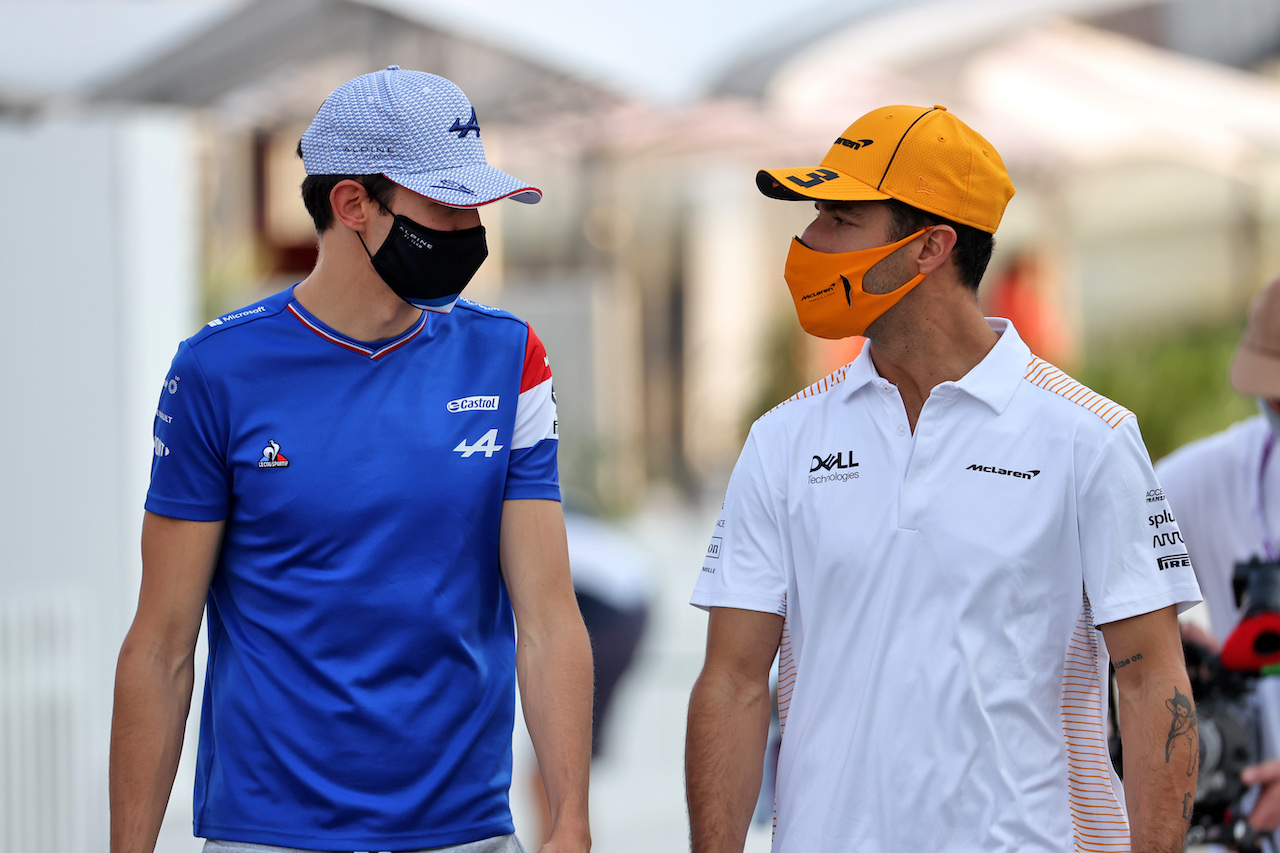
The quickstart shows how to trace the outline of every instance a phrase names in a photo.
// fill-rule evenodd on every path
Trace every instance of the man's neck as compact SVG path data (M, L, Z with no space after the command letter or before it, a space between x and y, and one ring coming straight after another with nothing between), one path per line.
M331 234L326 236L326 242L347 237L355 246L332 246L328 252L323 244L315 267L310 275L295 287L294 295L306 310L331 328L355 340L370 342L392 338L408 330L421 317L421 311L396 295L377 274L354 236L347 234Z
M901 301L890 314L877 321L869 331L870 356L880 375L898 387L913 432L925 401L934 387L943 382L959 380L983 359L996 343L999 337L986 322L972 295L966 291L950 287L945 293L918 293L929 282L925 282Z

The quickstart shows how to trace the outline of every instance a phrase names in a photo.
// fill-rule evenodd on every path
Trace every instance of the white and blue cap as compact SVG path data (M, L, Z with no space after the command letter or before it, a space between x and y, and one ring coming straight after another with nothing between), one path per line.
M347 175L382 174L395 183L439 203L456 208L473 208L506 198L533 205L541 199L541 191L487 164L476 114L466 95L453 82L436 75L391 66L383 71L362 75L346 82L327 97L300 143L307 175Z

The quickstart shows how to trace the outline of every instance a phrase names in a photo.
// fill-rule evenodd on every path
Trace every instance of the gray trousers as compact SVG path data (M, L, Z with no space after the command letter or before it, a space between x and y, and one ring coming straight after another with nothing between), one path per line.
M464 844L418 851L410 851L410 853L527 853L513 833ZM323 852L241 842L223 841L210 839L205 841L204 853L321 853Z

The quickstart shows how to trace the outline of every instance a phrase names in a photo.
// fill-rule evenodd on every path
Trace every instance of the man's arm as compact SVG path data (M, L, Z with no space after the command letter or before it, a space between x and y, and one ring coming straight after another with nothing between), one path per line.
M505 500L500 531L500 560L517 625L517 672L524 713L546 791L551 818L550 837L542 849L543 853L589 851L588 797L593 673L590 644L572 587L564 522L560 504L554 500Z
M1124 792L1129 815L1133 853L1177 853L1182 850L1195 796L1198 769L1199 747L1197 720L1182 652L1175 607L1160 610L1100 626L1117 673L1119 723L1124 755Z
M154 848L177 769L194 681L193 656L206 598L222 538L224 522L193 522L145 513L142 534L142 580L136 616L122 646L117 665L110 747L110 848L113 853L150 853Z
M693 853L741 853L751 817L760 790L764 755L771 713L769 673L781 639L783 616L771 613L713 606L710 613L705 663L691 695L686 745L686 785Z

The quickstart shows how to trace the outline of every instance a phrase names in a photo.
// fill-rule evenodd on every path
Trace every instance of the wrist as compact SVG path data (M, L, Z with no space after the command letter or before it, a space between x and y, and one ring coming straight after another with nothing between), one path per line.
M585 816L562 816L554 820L548 840L548 844L558 850L573 851L588 851L591 846L591 838L589 826Z

